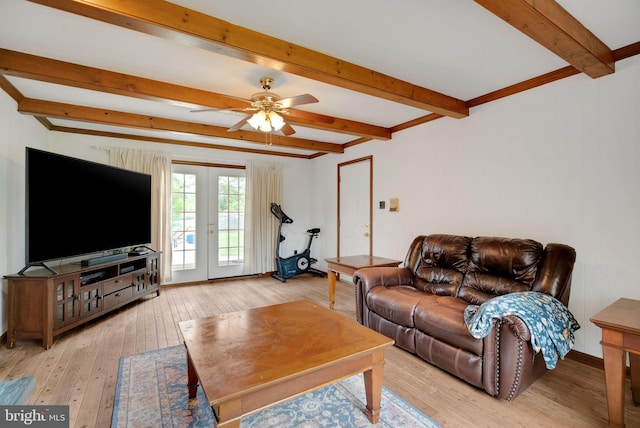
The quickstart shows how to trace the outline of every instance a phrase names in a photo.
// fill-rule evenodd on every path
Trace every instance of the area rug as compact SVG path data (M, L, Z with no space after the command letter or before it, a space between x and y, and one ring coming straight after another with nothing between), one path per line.
M215 427L215 418L200 387L196 399L188 400L185 346L180 345L146 353L123 357L120 361L111 428L158 427ZM241 428L275 428L314 427L331 428L370 427L437 428L439 425L385 387L382 393L380 422L374 425L369 422L364 412L366 402L362 375L357 375L243 418L241 422Z
M35 378L32 376L0 382L0 405L22 405L33 388L35 384Z

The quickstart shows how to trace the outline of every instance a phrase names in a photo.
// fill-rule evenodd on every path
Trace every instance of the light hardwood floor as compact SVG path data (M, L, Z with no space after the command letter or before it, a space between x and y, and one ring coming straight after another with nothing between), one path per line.
M71 427L108 427L110 423L120 357L180 344L182 339L176 325L180 321L261 306L306 298L328 307L327 279L301 275L283 283L271 278L242 279L201 284L163 287L159 297L153 295L93 322L56 337L52 348L44 352L39 341L19 340L15 348L10 350L3 346L0 350L0 380L29 376L36 376L36 384L26 404L69 404ZM393 346L386 354L384 385L445 427L604 427L608 426L603 371L568 358L559 362L557 368L547 373L514 401L510 402L490 397L481 391ZM341 282L337 283L335 311L355 320L354 290L352 285ZM634 407L627 387L625 418L627 427L640 427L640 407Z

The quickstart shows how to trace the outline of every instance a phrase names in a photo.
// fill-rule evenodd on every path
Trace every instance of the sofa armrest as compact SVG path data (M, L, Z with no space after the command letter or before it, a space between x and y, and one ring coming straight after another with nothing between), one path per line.
M551 243L546 246L543 262L538 271L537 278L532 286L531 290L548 294L561 301L564 305L568 307L570 294L572 273L576 258L576 250L568 245Z
M374 267L360 269L355 272L352 279L355 285L356 301L356 314L358 322L368 327L365 323L366 319L363 312L366 311L366 305L364 304L366 296L371 289L378 286L383 286L387 287L399 285L413 285L414 275L409 269L400 267Z
M544 359L540 353L536 354L530 344L531 334L525 323L517 316L508 315L502 318L496 319L494 326L489 335L484 338L484 362L483 381L486 391L491 395L511 401L530 386L534 381L547 371Z

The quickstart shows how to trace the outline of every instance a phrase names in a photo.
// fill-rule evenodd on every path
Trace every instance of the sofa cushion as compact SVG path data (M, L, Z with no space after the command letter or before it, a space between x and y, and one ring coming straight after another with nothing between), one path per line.
M415 269L415 277L414 286L420 290L433 294L455 296L462 281L463 276L468 268L468 254L471 238L466 237L441 234L435 234L424 237L422 245L420 262Z
M395 345L407 351L414 353L416 352L415 335L416 329L412 327L406 327L398 325L381 317L373 312L369 312L368 321L370 328L394 340Z
M493 297L514 292L529 291L536 277L537 269L543 255L543 245L533 240L485 237L478 237L471 242L470 247L468 269L457 295L469 303L478 305Z
M474 354L480 356L483 352L483 340L472 337L469 331L464 320L464 310L469 304L465 301L456 297L444 296L427 295L419 301L415 310L415 325L418 330L423 332L428 335L452 346Z
M428 296L424 293L415 289L414 287L400 285L402 286L385 287L381 286L372 288L366 296L366 304L369 310L377 314L383 318L401 326L408 327L414 327L414 316L415 308L419 301Z
M467 352L455 346L452 346L445 342L429 336L419 331L416 331L416 354L428 362L454 375L479 388L483 388L483 368L484 364L483 357L475 354Z

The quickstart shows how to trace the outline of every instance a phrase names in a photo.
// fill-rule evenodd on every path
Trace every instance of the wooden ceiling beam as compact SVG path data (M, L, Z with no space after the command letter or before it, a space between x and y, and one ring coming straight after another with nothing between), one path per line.
M608 47L581 23L554 0L474 0L479 4L546 48L553 52L577 69L593 78L612 74L615 70L613 53Z
M264 155L269 155L303 159L310 159L313 155L289 153L270 150L257 149L198 142L164 138L119 133L61 126L52 126L50 130L60 132L95 136L148 142L209 149L250 153Z
M75 120L83 122L87 122L149 130L157 130L178 132L188 134L237 140L265 145L268 135L270 145L291 148L336 153L344 153L342 145L332 143L282 136L274 134L269 135L261 132L243 131L228 132L226 128L221 127L150 116L68 104L28 98L24 98L18 102L18 111L32 116Z
M4 76L0 75L0 89L2 89L17 102L18 102L24 97L11 82L8 81Z
M26 78L52 83L149 100L159 101L194 109L203 108L217 108L221 109L244 108L249 105L235 97L173 84L61 61L0 48L0 74ZM315 121L304 117L306 112L290 108L290 115L286 116L289 123L322 130L376 139L387 140L391 138L391 131L387 128L340 118L333 118L333 123Z
M154 0L123 1L119 0L30 0L37 3L98 20L207 50L351 90L456 118L468 117L469 110L464 101L429 89L418 86L298 45L245 28L169 2Z

